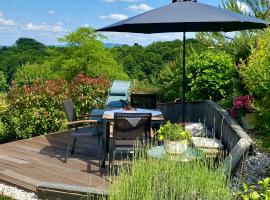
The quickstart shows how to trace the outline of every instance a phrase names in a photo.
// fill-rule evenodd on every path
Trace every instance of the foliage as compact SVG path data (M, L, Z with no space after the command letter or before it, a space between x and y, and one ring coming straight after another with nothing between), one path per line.
M32 64L33 63L42 63L46 57L47 55L46 50L46 46L43 44L33 39L27 38L19 38L16 42L14 46L8 47L4 47L0 48L0 71L3 71L7 79L8 83L10 83L17 68L24 64L28 63Z
M189 89L188 96L189 99L199 99L203 100L210 99L216 101L218 101L222 99L232 92L233 78L233 73L234 67L233 62L230 56L224 52L215 53L215 52L209 50L199 55L195 55L188 67L188 85Z
M155 85L152 83L148 83L150 82L146 80L140 81L138 81L134 80L132 86L131 91L132 89L132 93L142 93L155 94L159 94L160 89Z
M55 80L49 80L44 82L37 80L34 82L32 86L26 84L24 87L20 87L14 82L7 96L8 108L3 118L4 123L6 123L6 130L8 130L8 136L12 139L16 138L20 139L58 131L64 127L65 123L65 115L62 106L62 102L66 99L68 94L67 83L64 79L57 79Z
M182 89L181 91L182 85L182 73L181 60L182 59L178 58L176 60L165 65L163 69L161 71L158 80L158 84L160 88L162 95L162 100L165 101L173 101L176 99L177 99L182 96Z
M238 1L232 0L222 0L222 3L224 8L235 12L244 14L256 17L256 18L260 18L267 21L270 21L270 2L267 0L241 0L240 3ZM247 10L246 8L247 6Z
M5 92L7 90L8 86L6 77L3 71L0 71L0 92Z
M270 45L268 41L270 38L270 29L267 29L260 37L257 41L257 47L252 48L251 53L246 62L242 62L239 66L239 71L248 90L251 93L256 97L256 101L254 103L254 109L259 113L258 120L260 123L256 125L263 130L270 130L270 104L269 100L270 96L270 76L269 72L270 66Z
M26 85L31 85L36 81L34 80L39 80L44 81L53 79L57 78L57 74L48 66L43 64L24 64L26 65L22 65L19 69L18 67L17 71L16 71L14 79L17 84L21 86Z
M152 159L150 158L146 159L145 156L139 157L133 160L131 166L124 166L119 170L117 175L113 176L112 185L110 189L110 200L142 200L140 199L148 200L172 200L179 199L192 200L196 199L219 200L228 200L233 199L231 193L226 177L224 174L224 168L222 164L219 168L214 168L214 163L210 161L201 162L198 160L190 162L179 162L169 159Z
M107 94L108 89L110 85L110 83L107 79L101 78L91 78L81 73L74 78L70 85L70 94L73 100L76 107L76 111L81 114L85 114L91 112L89 111L95 108L103 108L105 104L101 103L101 102L106 100ZM99 101L96 100L99 99Z
M266 178L263 180L258 182L258 185L250 185L250 186L246 183L243 184L243 192L241 192L237 195L241 198L239 199L248 200L269 200L270 198L270 178Z
M114 47L112 50L117 56L117 61L122 64L126 73L133 79L143 80L148 79L152 83L156 83L155 81L159 76L160 72L164 67L167 64L176 60L180 57L182 50L182 41L178 40L162 42L155 42L145 47L141 46L142 45L135 44L132 46L128 46L126 45L118 47ZM200 52L204 50L205 48L204 44L201 43L194 39L187 39L186 44L187 42L187 56L192 55L195 51Z
M157 131L158 139L161 141L166 140L175 141L182 140L191 141L191 137L192 137L191 133L188 131L183 130L183 129L180 124L173 124L170 122L166 122L165 124L161 126L159 130Z
M251 95L247 95L243 96L240 96L235 98L233 104L233 108L231 110L231 115L235 118L240 115L240 117L244 115L246 113L251 113L252 111L252 103L254 102L255 98Z
M55 132L66 128L66 118L63 107L63 103L66 99L71 98L73 99L77 113L84 114L89 113L90 109L102 107L101 103L96 101L96 97L98 99L105 100L110 83L107 79L101 78L93 78L79 73L69 84L66 80L59 78L52 80L35 80L32 85L28 85L20 86L14 81L10 90L7 94L6 101L4 96L0 100L0 142L2 143L10 140L28 138L34 136Z
M93 29L89 27L80 27L75 31L68 34L62 38L59 39L60 42L67 45L64 57L65 59L61 60L57 60L57 66L55 62L50 64L54 67L59 67L62 72L62 74L67 80L71 80L75 76L82 72L93 77L103 75L110 79L128 79L127 75L123 71L122 66L117 63L115 59L113 54L107 49L106 49L101 41L105 37L98 33Z

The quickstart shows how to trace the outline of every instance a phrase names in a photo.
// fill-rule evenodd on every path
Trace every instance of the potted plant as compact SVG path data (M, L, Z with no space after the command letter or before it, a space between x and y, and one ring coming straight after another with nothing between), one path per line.
M164 141L164 147L165 151L171 154L180 154L184 153L187 148L192 136L190 132L186 130L184 130L180 124L173 124L170 122L168 122L163 125L160 128L157 132L158 139L161 141Z
M256 113L253 113L252 110L252 105L255 99L252 95L246 95L244 96L240 96L235 98L233 103L233 107L231 110L231 115L235 118L240 118L244 129L253 129L255 128L256 118Z

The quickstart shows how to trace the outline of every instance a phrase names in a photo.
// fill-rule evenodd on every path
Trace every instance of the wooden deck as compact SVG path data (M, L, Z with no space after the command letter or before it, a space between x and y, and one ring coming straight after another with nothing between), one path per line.
M68 140L69 132L64 133L58 133L44 136L40 136L24 140L4 144L0 145L0 180L20 187L29 190L36 192L37 186L38 186L44 183L61 184L91 188L101 190L107 190L109 183L106 178L106 172L101 173L98 166L98 157L97 138L78 138L78 139L74 155L69 157L68 162L64 163L64 156Z

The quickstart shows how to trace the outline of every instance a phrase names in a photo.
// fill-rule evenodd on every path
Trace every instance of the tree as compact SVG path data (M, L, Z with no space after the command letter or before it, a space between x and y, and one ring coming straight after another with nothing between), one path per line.
M107 49L106 49L101 41L105 37L98 33L93 29L89 27L80 27L74 32L72 32L61 38L58 40L63 44L67 45L65 54L65 58L62 63L58 63L60 66L64 76L69 80L81 72L83 72L93 77L98 76L105 76L111 79L115 79L117 78L122 79L126 79L127 75L123 73L122 67L117 63L115 59L113 54Z
M237 0L239 1L233 0L222 0L222 4L225 9L233 11L239 13L243 14L247 14L254 17L264 19L262 20L270 21L270 1L268 0Z
M3 71L0 71L0 92L5 92L7 90L8 86L7 82L6 77Z
M14 46L10 47L4 47L0 49L0 70L3 71L7 78L8 83L10 83L17 68L24 64L29 63L43 63L47 55L46 50L46 46L43 44L33 39L27 38L19 38L16 42Z

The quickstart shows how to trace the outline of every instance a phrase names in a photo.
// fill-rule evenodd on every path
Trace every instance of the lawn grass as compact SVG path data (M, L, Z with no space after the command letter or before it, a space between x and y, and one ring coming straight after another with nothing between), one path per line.
M120 168L117 175L113 176L113 183L110 189L110 200L154 200L160 200L192 200L196 199L219 200L229 200L233 198L229 185L229 180L225 175L225 170L222 164L218 167L211 161L203 159L204 160L197 160L189 162L179 162L168 159L161 159L163 160L154 159L136 158L132 163L132 167L128 166Z

